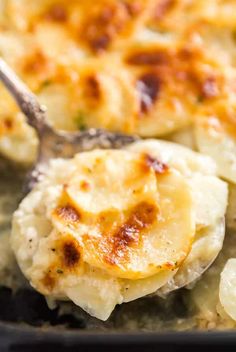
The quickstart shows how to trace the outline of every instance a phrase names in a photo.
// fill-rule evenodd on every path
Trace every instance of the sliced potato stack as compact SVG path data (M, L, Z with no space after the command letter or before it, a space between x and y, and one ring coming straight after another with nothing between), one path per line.
M150 140L136 143L122 150L96 150L78 154L71 160L52 160L46 175L23 201L14 215L12 237L12 245L21 269L33 287L45 295L57 299L70 299L90 314L104 321L108 318L116 305L156 292L161 295L188 284L200 276L203 270L212 263L222 246L224 235L224 217L227 200L227 185L215 176L215 165L212 160L175 144Z

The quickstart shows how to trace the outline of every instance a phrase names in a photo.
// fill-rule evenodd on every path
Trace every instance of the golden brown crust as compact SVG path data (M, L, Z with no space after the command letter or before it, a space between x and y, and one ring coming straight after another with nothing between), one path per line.
M169 166L165 163L164 163L156 158L155 158L147 153L144 153L143 156L144 164L144 168L146 169L152 168L155 172L155 173L159 175L161 174L166 174L164 173L168 172Z
M186 93L186 95L182 96L182 100L188 99L188 95L195 95L197 99L199 94L204 94L205 98L216 96L219 94L217 87L217 77L215 77L213 67L212 68L213 73L207 75L207 72L204 73L200 71L202 63L207 63L207 59L204 54L199 48L177 47L170 48L162 45L152 45L144 49L131 51L127 56L126 60L132 70L132 66L136 66L141 70L145 70L147 77L159 79L159 82L162 82L168 89L172 89L176 95Z
M50 242L48 250L51 254L52 259L48 265L48 267L45 267L43 273L42 277L40 281L40 291L46 294L52 293L63 280L67 275L79 273L81 272L83 266L82 259L82 249L79 244L77 240L72 236L67 234L58 233L57 239Z
M6 134L11 133L14 128L14 120L10 117L6 117L0 120L0 136Z
M61 242L62 261L63 267L65 267L69 269L73 269L75 267L79 264L81 254L80 253L80 248L77 241L71 237L72 238L68 237L69 238L64 239L62 243Z
M154 14L153 18L157 21L159 21L163 19L173 8L176 2L175 0L162 0L158 2L154 8Z
M111 1L104 0L97 3L88 2L89 12L85 5L83 10L85 15L80 31L81 40L84 41L94 53L100 54L110 49L114 42L121 36L128 38L131 34L136 21L141 17L145 9L145 4L149 2L137 0L133 1L125 1L121 0L115 1Z
M41 278L41 283L43 287L43 293L46 289L46 293L48 293L52 292L55 287L56 283L56 281L51 269L47 270L49 271L46 271L42 279Z
M155 72L150 71L141 75L137 80L136 83L137 90L139 95L140 103L140 114L144 114L148 112L152 107L155 103L158 98L160 89L161 89L161 82L159 78L155 73Z
M129 154L124 150L97 150L90 154L86 153L78 154L75 161L77 168L63 186L55 207L50 214L54 228L61 233L67 233L74 237L85 254L80 254L82 261L90 265L104 270L114 276L129 279L135 279L144 278L162 270L169 270L171 263L174 267L184 259L191 246L193 230L191 205L192 200L188 184L177 175L166 163L147 152L133 153ZM171 207L176 207L186 221L183 238L175 240L176 232L170 231L171 241L167 239L169 233L166 229L182 222L182 217L177 218ZM161 248L161 255L156 257L153 250L156 246ZM172 252L169 248L169 244L181 248L180 252L174 248ZM165 194L164 199L161 199L161 194ZM173 204L168 200L174 198ZM181 192L181 201L179 197L178 192ZM182 207L186 202L189 206ZM186 197L183 203L184 191ZM172 183L171 187L166 185ZM143 258L140 262L138 258Z
M164 136L190 125L201 115L207 115L209 109L221 119L221 115L218 111L219 102L224 96L225 104L232 105L232 99L224 95L232 95L234 88L229 76L236 76L235 67L236 52L234 40L235 4L229 1L212 1L210 8L207 1L171 0L127 0L77 1L50 0L25 6L25 0L18 2L9 1L5 10L8 21L0 22L4 37L10 35L9 44L14 37L13 47L20 46L15 54L17 59L13 60L12 48L6 49L6 44L0 42L0 52L2 45L3 56L23 78L30 87L39 95L42 102L49 106L49 121L57 128L68 130L75 130L93 127L138 134L144 137L153 137ZM9 135L9 128L1 128L1 135ZM56 105L53 101L64 102L63 106ZM18 116L14 115L12 119L16 121Z
M47 9L43 15L43 17L49 21L59 22L60 23L64 23L67 21L68 15L66 6L62 3L58 2L59 3L54 3Z
M124 28L130 18L130 14L127 8L123 2L117 1L117 3L111 4L105 4L101 7L95 8L95 9L89 19L86 19L82 27L82 34L83 38L88 44L92 51L99 53L104 51L108 49L112 42L116 37Z
M76 208L69 204L65 204L67 205L59 206L57 207L54 212L56 216L57 216L64 221L68 222L69 223L75 223L81 220L81 216Z
M103 257L105 261L109 264L114 265L122 265L129 260L129 248L135 246L141 245L142 237L147 229L156 221L158 210L156 205L145 202L141 202L131 209L129 210L127 219L114 230L113 233L108 235L104 234L104 238L100 242L96 244L101 252L103 252Z

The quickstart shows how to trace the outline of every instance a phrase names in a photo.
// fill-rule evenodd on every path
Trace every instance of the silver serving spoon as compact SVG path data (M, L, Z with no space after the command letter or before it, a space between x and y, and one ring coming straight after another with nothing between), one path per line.
M27 191L31 190L33 186L42 172L50 159L59 157L64 158L68 158L72 157L78 152L93 149L97 147L102 148L120 148L125 145L133 142L138 139L138 137L117 133L113 133L99 129L90 129L84 132L77 132L73 133L57 131L53 129L53 127L48 124L46 116L46 108L39 103L37 98L6 63L3 59L0 58L0 79L16 101L19 107L26 117L28 124L32 126L36 131L39 139L39 148L37 161L32 171L29 176L26 187Z

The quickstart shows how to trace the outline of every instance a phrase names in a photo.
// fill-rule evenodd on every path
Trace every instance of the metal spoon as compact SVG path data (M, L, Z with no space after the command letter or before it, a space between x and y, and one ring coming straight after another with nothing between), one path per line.
M78 152L93 149L97 147L102 148L120 148L138 139L138 137L117 133L113 133L100 129L90 129L84 132L77 132L73 133L58 131L54 130L52 126L47 122L46 113L46 108L39 103L37 98L6 63L3 59L0 58L0 79L16 101L19 107L26 117L28 124L32 126L37 132L39 140L39 144L38 157L33 169L28 178L26 188L27 191L31 190L33 186L42 172L50 159L59 157L64 158L68 158L72 157Z

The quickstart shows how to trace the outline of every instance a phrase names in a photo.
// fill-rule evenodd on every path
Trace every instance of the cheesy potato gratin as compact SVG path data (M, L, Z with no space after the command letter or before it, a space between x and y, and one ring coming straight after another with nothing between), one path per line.
M236 5L233 0L101 0L95 3L91 0L81 1L45 0L30 2L26 0L0 0L0 54L20 75L48 108L48 118L54 127L65 130L82 130L89 127L99 127L122 132L138 134L143 137L166 137L188 126L193 133L194 148L213 157L217 164L219 174L235 184L236 178L235 111L235 39L235 21ZM37 147L37 139L34 133L25 123L25 119L18 111L14 103L1 88L0 115L0 151L12 159L23 162L30 162L34 160Z
M42 0L38 1L20 0L0 0L0 55L19 75L47 108L48 121L55 129L69 131L82 131L92 127L139 136L144 139L121 149L97 150L79 153L69 160L53 159L38 183L20 204L13 217L11 245L21 270L34 288L48 298L56 300L70 300L90 314L102 320L107 320L115 306L151 294L165 296L173 290L183 287L190 288L215 259L222 249L225 233L225 215L228 228L235 232L236 182L236 1L232 0L93 0ZM37 133L26 123L25 116L20 112L14 101L1 84L0 89L0 154L20 164L30 165L36 160L38 145ZM236 259L230 259L222 272L216 295L222 314L236 320Z
M217 178L215 164L209 158L172 143L151 140L136 143L122 150L97 150L78 154L71 160L56 159L52 161L45 175L35 188L23 201L14 215L11 242L18 262L23 272L30 281L32 286L45 295L58 299L70 299L90 314L105 321L116 305L156 292L162 294L186 285L199 277L202 269L213 261L222 247L224 236L224 216L227 203L227 184Z

